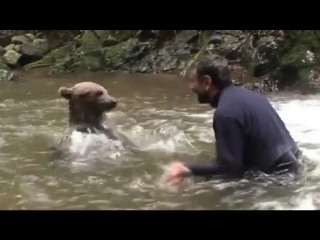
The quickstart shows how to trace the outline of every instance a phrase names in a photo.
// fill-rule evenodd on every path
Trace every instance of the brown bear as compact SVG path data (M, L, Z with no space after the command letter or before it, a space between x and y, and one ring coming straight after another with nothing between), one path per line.
M135 148L136 146L123 134L110 127L106 113L107 112L113 109L117 106L117 100L113 97L109 95L107 90L100 85L93 82L81 82L70 88L62 87L58 90L60 96L68 100L69 108L69 122L66 135L56 147L52 148L54 151L54 158L61 157L68 152L71 142L71 135L73 131L78 131L84 133L99 134L103 134L108 138L114 140L119 140L125 148Z

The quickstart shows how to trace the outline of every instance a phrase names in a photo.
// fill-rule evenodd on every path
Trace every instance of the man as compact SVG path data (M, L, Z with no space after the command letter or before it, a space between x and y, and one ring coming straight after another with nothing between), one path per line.
M268 100L260 94L243 88L238 87L233 85L229 72L227 59L220 56L210 56L202 58L191 72L191 88L197 95L200 104L209 104L216 109L213 119L213 128L216 139L217 156L216 161L206 164L195 164L185 165L180 162L175 162L170 165L170 174L168 180L169 184L178 184L185 176L198 176L211 177L217 175L240 178L249 170L255 170L270 174L297 173L300 167L299 158L301 153L297 145L291 136L284 123Z

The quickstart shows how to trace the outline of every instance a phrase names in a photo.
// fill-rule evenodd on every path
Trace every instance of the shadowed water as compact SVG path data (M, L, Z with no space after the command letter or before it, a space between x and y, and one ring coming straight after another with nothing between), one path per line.
M22 81L17 84L1 86L0 93L0 209L313 209L318 196L320 175L319 161L320 131L320 96L279 95L270 97L304 152L307 168L302 178L294 184L284 187L266 182L254 183L245 180L238 182L217 181L202 183L187 182L179 189L162 188L161 181L164 165L175 159L180 159L186 162L194 161L200 158L204 160L214 156L214 135L211 127L213 110L209 107L197 104L195 96L191 93L183 79L174 76L91 73L79 75L72 74L57 78L49 77L34 73L25 75ZM117 143L105 140L98 136L90 136L79 134L73 134L73 150L79 152L79 157L69 162L50 162L47 147L62 137L67 125L67 102L58 96L57 91L60 86L70 86L78 82L90 80L107 87L111 94L119 99L119 106L109 115L123 132L146 152L140 153L133 153L126 151Z

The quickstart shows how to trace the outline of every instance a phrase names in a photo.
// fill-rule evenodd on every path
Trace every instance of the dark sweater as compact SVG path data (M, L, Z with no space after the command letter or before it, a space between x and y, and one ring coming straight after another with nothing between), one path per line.
M272 173L278 166L287 164L282 156L289 152L299 149L291 136L284 123L270 103L265 97L258 93L238 87L232 85L227 87L218 93L211 104L212 108L216 108L213 119L213 129L215 133L216 141L217 157L216 161L206 164L191 164L188 167L193 175L224 175L241 176L248 170L258 170L267 173Z

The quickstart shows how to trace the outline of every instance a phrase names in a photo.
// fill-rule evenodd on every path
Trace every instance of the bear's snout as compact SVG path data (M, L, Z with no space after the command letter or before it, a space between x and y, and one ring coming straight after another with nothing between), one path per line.
M111 110L117 106L117 99L113 97L109 96L108 97L104 99L105 100L101 102L102 107L104 111L108 111Z
M117 105L117 99L116 98L112 98L111 97L110 104L111 109L116 107Z

